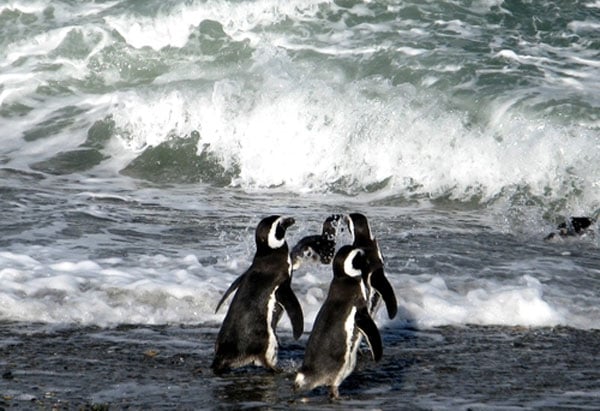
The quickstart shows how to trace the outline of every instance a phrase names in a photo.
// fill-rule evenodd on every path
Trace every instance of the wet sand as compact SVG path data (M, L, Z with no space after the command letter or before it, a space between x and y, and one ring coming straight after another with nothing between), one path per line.
M301 363L306 334L296 343L287 332L280 333L280 362L283 372L277 375L251 366L220 377L214 376L209 368L212 357L212 345L218 328L198 326L120 326L112 329L64 327L30 324L2 323L0 327L0 408L75 409L235 409L243 408L346 409L469 409L517 407L523 409L549 408L592 409L600 407L600 331L587 331L567 328L461 327L442 327L429 330L383 329L384 355L380 363L373 363L368 355L361 356L357 369L340 387L341 401L329 401L325 388L297 395L292 389L294 371Z

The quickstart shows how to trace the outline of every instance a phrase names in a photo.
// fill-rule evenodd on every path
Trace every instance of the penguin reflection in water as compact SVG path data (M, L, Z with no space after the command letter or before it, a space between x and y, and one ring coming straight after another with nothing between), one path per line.
M368 273L369 262L367 254L361 249L346 245L339 250L333 261L333 277L326 300L318 313L306 347L303 363L296 376L294 387L297 391L311 390L319 386L329 386L331 399L339 398L339 386L346 377L352 373L356 365L357 351L360 341L360 334L365 336L374 360L378 361L382 355L382 342L378 329L368 311L367 296L363 280Z
M270 216L260 221L255 232L256 252L250 268L232 283L217 305L216 312L231 293L237 289L217 337L215 348L215 355L212 365L214 372L218 374L231 369L251 364L265 367L272 370L276 370L278 343L275 329L283 308L287 313L292 323L294 339L298 339L303 331L303 316L301 306L291 288L291 273L292 267L285 235L287 228L294 224L294 219L277 216Z

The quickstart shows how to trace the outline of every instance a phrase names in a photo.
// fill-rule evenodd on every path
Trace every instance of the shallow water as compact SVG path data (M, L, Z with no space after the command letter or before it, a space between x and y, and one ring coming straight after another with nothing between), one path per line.
M0 258L3 283L2 297L4 320L87 324L104 326L125 323L164 324L219 323L225 312L214 313L214 307L229 284L249 266L254 250L254 228L262 216L275 213L295 216L297 222L287 234L291 245L307 234L318 232L324 217L334 212L363 211L371 218L372 229L380 242L386 261L386 270L398 297L401 315L391 324L429 327L459 324L543 326L565 325L583 329L598 328L598 258L595 238L553 243L543 241L544 229L552 230L552 225L521 227L522 232L511 229L495 209L447 204L354 198L336 195L296 195L283 192L255 193L209 187L157 187L94 179L70 181L54 177L32 178L6 174L13 188L25 180L28 188L6 189L5 204L17 205L6 209ZM305 311L308 330L326 292L332 274L329 267L307 264L294 273L294 288ZM340 233L339 244L350 241L348 233Z
M32 213L27 219L17 208L11 208L2 226L8 227L0 251L3 311L0 364L3 406L77 407L188 408L288 408L475 409L594 408L600 405L598 378L598 253L594 238L555 243L543 241L544 226L510 230L495 210L447 203L428 203L374 198L366 202L343 196L298 196L285 193L255 193L207 187L158 187L102 181L68 181L6 173L14 187L25 178L29 188L9 191L13 204L25 204ZM384 340L384 357L378 365L363 355L356 370L341 386L342 401L331 403L324 389L301 395L292 392L293 373L301 363L304 345L331 278L330 268L308 263L294 273L293 287L302 305L306 319L304 336L299 342L292 341L287 317L280 323L280 364L285 372L275 375L250 366L220 378L210 372L215 337L227 306L214 314L215 305L229 284L249 265L254 250L253 227L261 215L278 212L295 216L297 223L287 232L290 243L319 230L323 215L358 209L367 213L386 259L386 272L399 300L399 315L390 321L382 309L376 317ZM348 240L347 233L340 233L340 244ZM50 182L60 190L43 188ZM95 184L102 184L102 192L95 192Z

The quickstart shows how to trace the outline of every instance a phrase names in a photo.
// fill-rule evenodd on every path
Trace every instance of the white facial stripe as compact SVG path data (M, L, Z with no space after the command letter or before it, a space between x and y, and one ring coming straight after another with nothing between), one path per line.
M276 232L281 220L281 217L276 220L273 223L270 229L268 236L268 246L272 249L276 249L282 247L285 242L285 237L280 240L276 238Z
M354 267L352 263L357 254L363 254L363 251L359 249L355 249L350 252L346 258L344 262L344 272L348 275L352 277L357 277L362 275L361 271L355 268Z

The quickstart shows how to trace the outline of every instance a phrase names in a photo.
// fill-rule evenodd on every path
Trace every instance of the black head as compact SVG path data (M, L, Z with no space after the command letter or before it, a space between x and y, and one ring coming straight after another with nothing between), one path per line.
M322 236L329 240L335 240L337 233L341 223L344 219L344 216L339 214L333 214L326 219L323 224L322 231Z
M349 230L353 238L353 246L365 246L370 244L374 240L371 231L368 221L365 215L358 213L353 213L348 215L348 224Z
M577 234L581 234L592 225L596 221L592 218L588 217L571 217L570 221L573 231Z
M589 217L572 217L568 218L557 226L557 232L552 233L545 238L545 240L549 240L559 238L582 236L592 231L590 228L597 221L593 218Z
M360 248L354 247L349 245L345 245L339 249L335 256L333 263L333 269L334 277L342 277L346 276L354 278L362 278L366 273L367 264L366 253Z
M287 228L294 224L295 220L292 218L285 218L277 215L273 215L263 219L258 225L256 230L255 237L257 252L278 249L286 245L285 236Z

